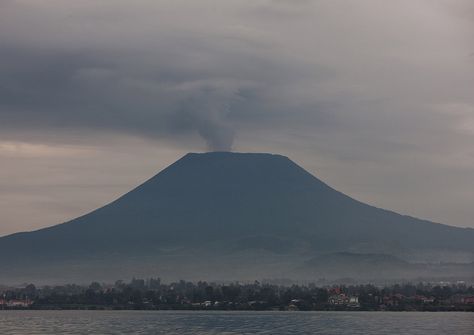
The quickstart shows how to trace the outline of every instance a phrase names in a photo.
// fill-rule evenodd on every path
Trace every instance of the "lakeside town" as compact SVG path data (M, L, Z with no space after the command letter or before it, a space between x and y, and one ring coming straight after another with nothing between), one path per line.
M370 284L362 285L335 285L320 287L314 284L284 286L256 281L252 283L210 283L202 281L196 283L183 281L165 284L158 277L148 279L134 279L127 283L119 281L113 284L102 284L95 281L89 285L78 285L74 284L37 287L31 284L14 287L0 286L0 310L17 309L49 309L138 310L228 310L333 311L474 311L474 287L464 282L416 283L397 284L383 287Z

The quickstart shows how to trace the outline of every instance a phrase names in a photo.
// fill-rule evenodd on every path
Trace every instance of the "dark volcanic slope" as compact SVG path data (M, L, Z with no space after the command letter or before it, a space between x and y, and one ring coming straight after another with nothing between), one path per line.
M189 243L254 236L292 237L310 242L317 248L322 244L346 244L380 242L415 248L446 248L474 250L473 230L457 228L419 220L363 204L334 190L285 157L271 154L248 154L217 152L201 154L188 154L140 186L113 202L91 213L66 223L30 233L16 234L0 239L0 246L13 246L20 241L25 249L36 246L43 250L60 246L83 249L101 249L105 247L125 245L130 246L160 243L171 245L184 242Z
M472 252L474 248L474 230L457 228L416 219L363 204L331 188L285 157L279 155L216 152L200 154L188 154L143 184L110 204L69 222L34 232L14 234L0 239L0 260L20 260L24 258L47 257L60 255L65 258L100 253L150 252L164 248L204 248L208 246L233 250L251 249L258 247L278 253L308 253L319 251L340 251L361 248L366 252L387 252L394 250L448 249Z

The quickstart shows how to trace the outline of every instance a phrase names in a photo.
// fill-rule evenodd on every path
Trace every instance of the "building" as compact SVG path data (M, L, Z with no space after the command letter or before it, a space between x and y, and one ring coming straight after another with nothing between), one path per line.
M342 293L338 294L335 294L331 295L328 299L329 304L333 305L342 306L354 307L358 307L360 306L358 296L348 296Z
M349 301L348 297L345 294L341 293L340 294L336 294L332 295L328 298L328 302L332 305L346 305Z
M9 308L26 308L32 305L33 302L32 301L28 299L20 300L14 299L13 299L6 301L6 302L5 306Z
M359 300L357 296L351 296L350 295L349 300L347 304L350 307L360 307Z

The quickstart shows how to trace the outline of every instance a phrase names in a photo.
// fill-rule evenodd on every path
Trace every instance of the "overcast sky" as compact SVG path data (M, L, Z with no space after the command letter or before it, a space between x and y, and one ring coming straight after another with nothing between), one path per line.
M283 153L338 190L367 203L415 216L458 226L474 227L474 2L470 0L275 0L201 1L0 0L0 235L44 227L63 222L103 205L139 184L189 151L226 150Z

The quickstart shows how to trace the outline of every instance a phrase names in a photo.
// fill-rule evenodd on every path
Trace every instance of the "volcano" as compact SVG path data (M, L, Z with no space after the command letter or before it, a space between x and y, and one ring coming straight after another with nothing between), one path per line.
M354 278L443 278L450 276L474 278L474 230L449 226L402 215L362 203L333 189L284 156L271 154L213 152L209 153L189 153L141 185L109 204L74 220L37 231L19 233L0 238L0 261L6 271L0 272L0 282L27 281L51 282L128 279L133 276L158 276L171 279L194 279L239 280L264 278L316 279L343 276Z

